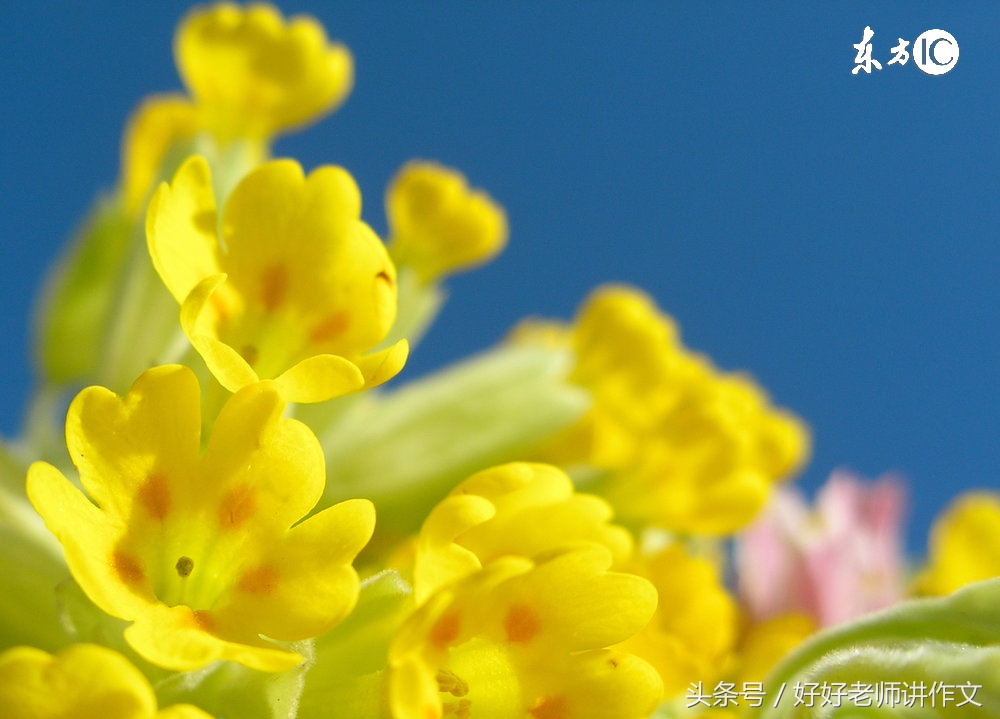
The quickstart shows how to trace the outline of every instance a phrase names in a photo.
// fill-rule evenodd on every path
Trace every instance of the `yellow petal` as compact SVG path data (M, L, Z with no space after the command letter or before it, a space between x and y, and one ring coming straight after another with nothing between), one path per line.
M34 507L45 520L47 526L63 547L67 564L76 581L92 601L106 612L125 619L132 619L144 610L149 600L135 593L123 580L121 574L130 570L115 557L115 542L123 527L118 523L109 523L106 517L73 485L55 468L43 462L36 462L29 469L27 484L28 495Z
M66 649L57 658L35 648L17 647L0 655L0 706L4 707L5 716L29 719L57 718L85 711L93 716L118 717L150 717L156 712L156 699L150 686L141 673L124 658L110 650L90 645L76 645Z
M150 201L146 218L147 243L154 266L170 292L178 302L183 302L195 286L206 277L220 272L218 253L216 204L207 161L198 155L186 161L176 173L171 184L162 183Z
M354 607L359 593L359 578L350 564L372 536L375 520L374 506L367 500L350 500L329 508L297 525L284 537L259 553L259 562L244 572L238 584L214 613L222 626L230 619L242 626L249 626L272 639L288 641L321 634L340 622Z
M83 487L100 507L119 521L125 522L133 511L133 502L139 499L147 513L154 515L164 511L159 497L145 496L143 488L153 477L169 477L181 486L191 477L200 449L200 392L195 374L185 366L173 365L153 368L138 378L123 399L103 387L91 387L81 391L71 404L66 421L67 446L74 463L79 470Z
M206 618L185 606L168 607L155 604L142 620L125 629L124 636L129 645L147 660L158 666L175 671L190 671L201 668L214 661L224 660L236 662L259 671L270 672L286 671L300 664L303 658L296 653L268 645L257 637L245 637L243 642L227 641L211 633L210 618Z
M199 472L212 480L199 488L204 502L221 502L237 488L245 488L241 505L248 507L248 501L256 508L254 517L243 517L284 531L313 509L325 487L325 460L319 442L306 425L295 420L283 418L285 403L270 382L260 382L240 390L224 405L215 423ZM245 493L252 491L252 499Z
M199 352L209 369L222 386L232 392L259 381L258 375L239 352L229 345L217 339L217 326L226 312L219 307L225 307L225 300L217 299L223 297L227 276L223 274L214 274L203 279L195 285L182 304L180 322L193 347ZM213 302L218 303L216 307L211 306Z
M531 632L524 632L525 641L536 641L558 646L571 652L608 646L623 641L640 630L650 620L657 606L657 593L652 584L638 575L608 572L612 559L610 553L598 545L586 545L559 554L546 561L539 562L533 571L509 583L504 591L511 592L511 602L531 613ZM509 635L522 617L508 614L505 623Z
M663 690L658 675L652 667L640 658L613 649L580 653L567 658L563 666L547 668L549 672L558 673L558 683L549 679L551 691L537 699L529 714L534 719L632 719L649 716L663 698Z
M365 387L375 387L395 377L402 369L408 357L409 351L409 343L404 339L383 350L359 357L354 361L364 378Z
M356 365L343 357L327 354L323 354L306 358L280 375L273 383L281 394L291 402L306 403L320 402L357 391L365 386L364 376Z
M140 671L119 654L104 647L88 644L77 644L66 648L54 656L32 647L16 647L0 654L0 705L3 709L5 719L64 719L68 717L116 719L211 719L201 709L188 705L179 705L157 712L157 703L152 687Z
M448 497L435 507L422 527L417 543L414 571L414 591L417 602L421 603L432 593L445 584L462 578L480 569L482 564L476 554L455 542L471 528L488 520L495 515L495 506L484 498L473 495Z

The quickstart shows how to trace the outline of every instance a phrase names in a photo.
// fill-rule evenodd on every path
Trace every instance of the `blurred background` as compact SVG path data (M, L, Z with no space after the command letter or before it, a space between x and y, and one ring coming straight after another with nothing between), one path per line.
M386 183L402 162L419 156L455 166L506 206L511 228L510 248L491 266L450 280L451 300L403 374L413 378L491 345L525 314L569 318L590 289L606 281L629 282L648 290L679 323L687 346L711 355L721 368L748 370L785 406L804 416L814 431L814 457L800 482L812 490L839 466L872 478L891 470L904 476L912 487L908 548L919 556L933 515L961 489L996 486L1000 457L1000 290L998 114L1000 5L994 3L816 4L778 9L771 4L611 2L282 3L284 13L313 13L356 57L356 88L341 111L300 134L278 141L275 154L295 156L307 167L341 163L356 176L365 198L364 218L381 234L385 228L381 197ZM47 268L97 195L115 183L121 130L129 112L145 93L180 89L171 54L172 34L187 4L167 2L108 5L43 3L4 5L0 32L0 128L0 285L0 434L16 435L31 382L31 314ZM956 69L940 77L923 74L911 58L917 36L935 27L952 33L961 48ZM872 56L883 69L851 74L866 25L873 29ZM900 38L910 41L908 63L887 65Z

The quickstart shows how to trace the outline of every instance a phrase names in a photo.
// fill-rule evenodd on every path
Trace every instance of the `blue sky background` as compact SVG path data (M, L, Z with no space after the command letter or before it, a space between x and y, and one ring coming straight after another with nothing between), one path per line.
M961 489L997 486L1000 343L998 153L1000 3L787 3L608 3L285 3L285 13L309 11L355 52L356 90L340 112L304 133L279 141L276 154L296 156L304 165L343 164L356 176L365 197L365 218L381 233L383 186L400 164L416 156L458 167L506 206L512 230L509 250L491 267L451 280L452 300L406 371L413 376L486 347L527 314L568 317L591 288L605 281L626 281L647 289L680 322L687 345L710 354L721 367L751 371L779 402L807 418L815 434L814 458L802 481L812 489L838 466L872 477L896 469L912 482L910 548L921 553L932 514ZM130 109L148 92L181 88L171 58L171 34L186 5L171 2L104 5L42 3L5 6L0 31L0 128L0 227L1 251L0 433L14 434L30 384L30 311L45 269L101 189L116 181L120 132ZM925 75L913 64L887 66L892 46L934 27L954 34L962 51L956 70L939 77ZM883 71L852 76L855 48L867 24L874 30L873 53Z

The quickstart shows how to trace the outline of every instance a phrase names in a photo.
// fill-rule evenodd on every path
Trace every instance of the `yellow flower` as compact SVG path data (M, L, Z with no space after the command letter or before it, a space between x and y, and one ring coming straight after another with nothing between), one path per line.
M203 124L223 141L236 137L264 140L282 131L304 125L330 112L342 103L351 90L353 82L353 59L343 45L328 42L323 27L309 17L295 17L286 22L276 9L267 4L251 4L244 8L231 3L192 10L178 28L175 40L175 57L179 72L203 118Z
M6 719L210 719L208 714L191 705L176 705L158 711L156 697L149 683L139 670L114 651L97 645L81 644L68 647L55 656L31 647L15 647L0 654L0 706Z
M391 182L386 195L386 210L390 233L389 249L397 264L414 268L424 283L487 262L501 252L507 241L507 226L505 212L484 192L469 189L465 179L460 173L433 163L414 161L404 166Z
M600 544L610 551L616 562L622 562L632 550L632 539L626 530L609 524L612 512L607 503L595 496L576 493L567 475L557 468L541 464L511 463L479 472L462 483L433 510L421 529L415 547L414 589L418 603L444 585L474 573L493 561L506 556L533 558L584 543Z
M921 594L939 596L946 595L970 583L1000 576L1000 495L989 492L973 492L959 496L935 521L930 537L928 565L916 580L916 589Z
M640 525L648 524L683 533L727 534L747 524L764 504L775 482L787 477L801 465L808 454L809 436L801 421L789 413L771 407L766 394L746 375L719 373L708 360L690 352L680 342L675 322L661 313L649 297L630 287L608 286L596 290L580 310L567 339L577 361L569 379L590 391L595 405L578 425L547 443L539 458L566 465L587 464L607 472L605 492L621 519Z
M200 391L194 373L182 366L151 368L139 378L123 400L101 386L86 389L72 402L67 419L67 445L89 499L51 465L36 461L28 473L28 497L63 546L71 573L93 602L109 614L134 623L125 630L125 639L144 659L178 672L195 669L222 658L264 671L286 670L300 662L300 656L263 638L286 642L311 638L331 628L352 609L360 586L351 562L372 535L375 511L368 500L348 500L300 522L320 498L324 484L324 459L317 439L305 425L282 417L284 403L268 382L253 385L235 394L222 409L203 455L201 451Z
M475 716L534 719L628 719L648 716L659 702L662 690L658 676L648 664L630 654L607 648L637 631L649 618L656 604L655 591L643 578L608 572L612 555L600 545L587 545L532 561L516 556L501 557L483 569L436 591L403 625L389 649L389 703L394 719L465 718Z
M373 354L363 354L383 340L395 319L397 298L394 267L377 235L360 219L361 196L351 176L339 167L322 167L305 177L296 161L278 160L257 167L235 188L223 211L220 233L208 164L195 156L183 164L171 185L162 184L151 200L147 217L147 238L154 265L170 292L182 304L180 324L219 382L232 392L261 379L275 379L275 386L288 402L317 402L382 383L399 373L409 351L405 340Z

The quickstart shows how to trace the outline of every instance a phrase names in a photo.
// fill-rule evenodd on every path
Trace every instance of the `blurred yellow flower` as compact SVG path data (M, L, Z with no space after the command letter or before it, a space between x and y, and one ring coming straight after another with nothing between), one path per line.
M970 583L1000 576L1000 495L990 492L974 492L961 495L950 504L935 521L929 541L928 565L916 580L916 590L921 594L939 596L947 595Z
M237 139L247 141L250 153L259 162L266 158L268 143L278 134L310 124L336 109L350 93L353 83L353 59L344 45L329 42L321 25L309 16L297 16L286 21L277 9L267 4L238 5L226 2L191 10L178 27L175 39L175 62L190 95L168 94L148 96L133 113L122 142L121 190L126 211L130 217L140 213L148 194L163 171L171 150L206 132L222 147Z
M317 439L304 424L282 417L285 405L269 383L254 384L233 396L221 411L203 456L201 452L200 390L193 372L183 366L164 366L144 372L124 399L101 387L87 388L72 402L66 423L67 445L89 499L51 465L37 461L28 472L29 499L63 546L71 573L93 602L107 613L134 623L124 631L127 642L149 662L180 672L195 669L222 658L264 671L280 671L296 665L302 657L263 638L285 642L311 638L329 629L350 612L358 597L359 580L350 563L372 535L375 511L368 500L348 500L300 522L317 502L324 488L324 459Z
M600 287L584 302L565 340L574 352L575 366L569 378L593 394L593 407L579 424L544 445L539 458L566 466L585 464L605 471L608 478L601 492L610 500L620 518L637 526L651 525L682 533L727 534L747 525L763 505L776 482L789 476L803 464L809 452L809 433L801 421L792 414L772 407L766 394L746 375L719 373L708 360L689 351L680 342L676 325L644 294L629 286ZM534 333L521 329L518 341L531 341Z
M505 212L484 192L470 189L464 177L458 172L434 163L413 161L404 166L390 183L386 195L386 210L390 234L389 249L397 265L412 267L425 283L446 275L488 262L503 250L508 234Z
M409 349L405 339L372 354L363 354L384 339L395 319L397 298L395 269L377 235L360 219L361 197L353 178L340 167L321 167L304 178L301 167L291 159L269 162L252 171L234 190L224 209L220 229L208 163L194 156L181 167L171 185L162 184L151 200L147 217L147 239L155 268L181 307L181 326L220 383L232 392L261 379L275 379L274 385L288 402L318 402L382 383L399 373Z
M55 656L31 647L15 647L0 654L0 705L5 719L212 719L209 715L196 707L184 704L158 710L156 696L146 677L123 656L107 648L89 644L80 644L68 647Z
M307 124L330 112L343 102L353 86L353 59L344 45L328 42L323 26L311 18L298 15L286 22L278 10L268 4L251 4L244 7L226 2L192 10L180 24L175 39L175 58L179 72L202 118L202 124L223 141L235 137L264 140L280 132Z

